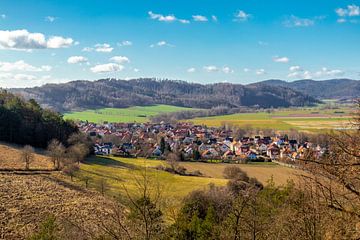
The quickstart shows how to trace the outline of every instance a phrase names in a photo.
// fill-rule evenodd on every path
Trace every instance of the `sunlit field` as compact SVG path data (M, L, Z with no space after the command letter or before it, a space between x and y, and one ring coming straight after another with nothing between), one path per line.
M110 122L122 122L127 123L136 122L141 123L149 121L149 117L157 115L162 113L166 113L182 111L193 110L192 108L186 108L174 106L166 105L156 105L152 106L138 106L126 108L106 108L93 110L89 110L77 112L72 112L64 114L65 119L82 120L86 120L92 122L101 123L105 121Z

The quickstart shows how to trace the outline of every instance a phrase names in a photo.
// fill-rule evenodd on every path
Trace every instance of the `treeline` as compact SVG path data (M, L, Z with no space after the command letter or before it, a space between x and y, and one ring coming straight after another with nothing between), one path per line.
M299 80L291 82L288 82L280 80L269 80L254 84L263 84L278 87L276 86L290 88L300 92L305 93L318 99L355 99L360 96L360 80L342 79L332 79L328 80L321 81L311 80Z
M35 147L46 148L48 144L51 140L56 139L65 144L71 134L78 132L76 125L72 122L68 120L64 120L60 114L48 109L43 109L35 100L31 99L28 101L23 100L22 98L8 92L0 90L0 141L4 141L24 145L30 145Z
M225 106L229 108L237 108L245 106L258 106L263 108L278 107L301 106L312 105L318 103L314 98L304 94L285 87L273 87L262 84L249 86L237 84L224 83L208 84L205 85L201 84L190 83L183 81L159 80L150 78L128 80L104 79L96 81L77 81L61 84L48 84L40 87L21 89L13 89L12 91L20 94L27 98L35 98L41 105L51 107L58 111L66 111L82 109L93 109L107 107L111 107L122 108L132 106L144 106L158 104L163 104L186 107L209 109L219 106Z

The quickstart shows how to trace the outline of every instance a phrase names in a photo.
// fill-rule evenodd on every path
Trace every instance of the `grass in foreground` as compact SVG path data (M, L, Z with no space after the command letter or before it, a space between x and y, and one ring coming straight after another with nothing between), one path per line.
M87 120L91 122L101 123L105 121L112 122L138 122L140 123L149 121L149 117L164 113L176 112L181 111L190 111L195 109L166 105L154 105L152 106L138 106L126 108L106 108L93 110L89 110L78 112L73 112L67 113L63 116L67 119L82 120Z

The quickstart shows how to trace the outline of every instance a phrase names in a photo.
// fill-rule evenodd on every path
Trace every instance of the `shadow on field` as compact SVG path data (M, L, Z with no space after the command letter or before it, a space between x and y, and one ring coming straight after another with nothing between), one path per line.
M110 167L114 167L132 169L137 169L137 167L131 164L124 163L120 161L115 160L111 158L103 157L90 157L83 162L83 164L92 165L98 165Z

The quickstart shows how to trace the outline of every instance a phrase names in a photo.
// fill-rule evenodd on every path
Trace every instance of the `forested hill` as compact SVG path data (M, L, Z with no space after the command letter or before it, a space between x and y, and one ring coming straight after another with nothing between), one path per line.
M28 101L24 101L23 99L5 91L0 91L0 141L25 145L28 144L37 147L45 148L51 139L56 139L64 144L70 135L78 131L77 127L70 121L66 120L59 114L53 111L47 109L43 109L32 99Z
M279 80L269 80L261 82L260 84L264 84L276 87L286 87L309 95L319 99L324 99L328 98L335 99L351 99L356 98L360 96L360 80L340 79L331 79L329 80L318 81L312 80L301 80L290 82ZM255 86L260 83L256 83Z
M58 111L66 111L92 108L111 107L125 107L139 105L165 104L179 106L198 108L210 108L220 106L234 107L245 106L276 107L301 106L314 104L318 101L312 97L285 87L278 87L263 85L264 84L247 86L238 84L222 83L204 85L179 81L147 79L137 79L128 81L111 79L104 79L96 81L77 81L61 84L47 84L41 87L21 89L12 89L13 92L19 93L27 99L33 98L43 106L50 107Z

